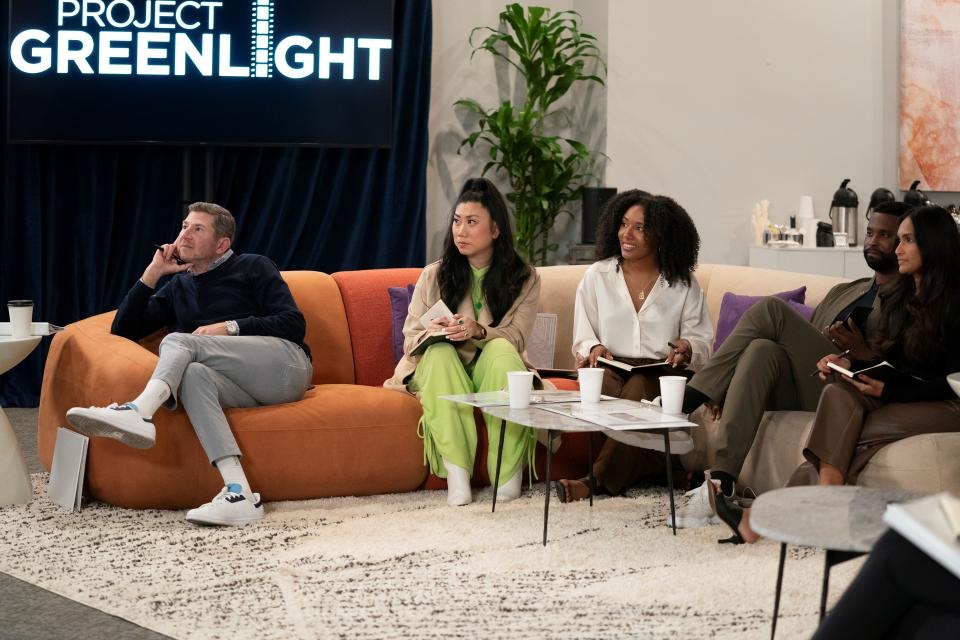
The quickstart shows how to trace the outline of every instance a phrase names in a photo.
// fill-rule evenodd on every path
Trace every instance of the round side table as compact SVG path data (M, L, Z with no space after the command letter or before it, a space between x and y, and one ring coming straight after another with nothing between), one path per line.
M32 500L32 488L28 471L13 430L1 407L0 408L0 506L27 503ZM41 336L32 336L24 338L14 338L10 336L0 336L0 374L4 373L18 364L35 349L41 340Z

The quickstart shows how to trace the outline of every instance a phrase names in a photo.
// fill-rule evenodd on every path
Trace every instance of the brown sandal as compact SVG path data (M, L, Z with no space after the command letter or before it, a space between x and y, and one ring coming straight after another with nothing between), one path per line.
M591 494L589 479L585 478L580 480L573 480L563 479L559 480L554 483L556 493L558 498L561 503L568 503L590 498ZM567 483L576 483L582 485L585 491L585 495L580 496L573 495L572 487Z

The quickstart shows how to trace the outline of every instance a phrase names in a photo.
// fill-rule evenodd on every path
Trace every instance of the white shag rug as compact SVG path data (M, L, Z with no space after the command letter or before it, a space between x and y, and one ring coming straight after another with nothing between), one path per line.
M95 503L71 515L46 499L46 473L33 476L35 498L31 504L0 509L0 571L174 638L272 639L357 638L769 638L779 544L768 541L750 546L717 545L716 539L729 535L723 526L679 531L675 538L663 523L669 508L666 489L639 489L624 497L562 505L552 501L548 545L541 546L543 495L542 484L490 512L490 491L474 494L478 501L467 507L448 508L444 491L268 504L263 523L236 529L199 528L184 521L184 512L124 510ZM787 559L777 638L807 638L816 627L824 554L791 546ZM863 561L837 566L831 574L831 602L835 601Z

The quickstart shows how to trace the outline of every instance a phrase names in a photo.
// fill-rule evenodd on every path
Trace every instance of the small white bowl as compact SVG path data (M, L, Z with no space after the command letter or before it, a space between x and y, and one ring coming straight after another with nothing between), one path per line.
M960 397L960 372L956 372L948 375L947 380L949 384L955 393Z

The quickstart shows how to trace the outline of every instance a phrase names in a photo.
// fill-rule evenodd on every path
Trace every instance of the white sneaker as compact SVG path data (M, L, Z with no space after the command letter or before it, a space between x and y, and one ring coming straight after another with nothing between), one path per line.
M498 502L506 502L514 500L520 497L522 489L522 473L523 469L521 468L508 480L497 489L497 498Z
M449 506L463 506L472 503L472 493L469 472L465 469L445 460L442 462L447 472L447 480L448 492L447 501Z
M686 500L685 504L676 510L676 528L695 528L718 524L722 524L721 520L715 515L710 503L709 490L709 480L705 480L700 486L685 493L684 497ZM671 526L671 519L669 515L665 518L667 526Z
M129 446L139 449L148 449L154 446L156 438L156 430L152 420L142 418L132 403L121 404L114 403L107 407L72 408L67 411L66 419L77 432L90 437L104 437L113 438Z
M259 494L254 493L249 496L243 494L240 484L230 484L225 487L208 503L187 512L185 519L194 524L207 525L237 526L257 522L263 519L264 513Z

